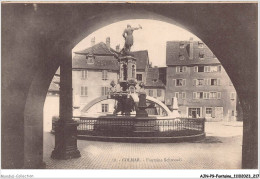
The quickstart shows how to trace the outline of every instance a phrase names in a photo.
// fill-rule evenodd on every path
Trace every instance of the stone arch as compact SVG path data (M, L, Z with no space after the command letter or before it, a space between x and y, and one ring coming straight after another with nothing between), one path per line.
M83 112L87 112L91 107L100 102L105 100L109 99L107 95L106 95L96 98L88 103L81 111Z
M218 58L226 70L236 89L241 102L244 114L243 159L243 168L257 168L257 124L257 85L257 41L256 37L257 29L257 4L228 4L224 3L214 4L156 4L120 3L118 4L39 4L37 10L30 4L4 4L2 8L3 22L3 40L2 57L3 95L2 133L6 134L2 141L2 168L27 168L39 166L42 161L42 153L37 152L42 149L42 134L37 130L31 129L35 127L40 129L41 124L32 123L25 127L26 121L42 121L43 100L46 95L51 79L63 59L71 59L71 53L67 54L81 39L101 27L120 20L146 18L164 21L183 27L192 32L205 42ZM64 40L70 42L59 49L52 47L60 40ZM11 132L17 131L19 138ZM9 106L16 105L15 111ZM29 164L26 158L31 158ZM225 16L231 12L232 16ZM10 71L15 72L10 75Z

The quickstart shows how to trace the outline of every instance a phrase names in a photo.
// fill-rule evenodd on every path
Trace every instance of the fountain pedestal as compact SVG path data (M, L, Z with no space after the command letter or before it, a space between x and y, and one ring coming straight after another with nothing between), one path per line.
M148 114L146 110L145 109L147 108L146 101L146 94L145 92L141 92L139 95L139 101L138 108L136 112L136 117L148 117Z

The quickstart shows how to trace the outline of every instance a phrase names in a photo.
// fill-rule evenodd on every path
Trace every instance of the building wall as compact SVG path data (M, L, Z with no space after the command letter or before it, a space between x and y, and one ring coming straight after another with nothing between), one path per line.
M146 76L147 72L146 71L142 71L138 70L136 71L136 75L141 74L142 74L142 78L142 82L146 83ZM139 84L141 81L137 81Z
M50 132L52 128L52 118L55 116L59 116L59 95L55 94L49 95L49 92L48 95L46 97L43 110L43 123L44 121L43 130L45 132Z
M208 120L219 121L217 120L222 120L226 121L235 120L235 117L232 117L232 110L234 111L233 114L236 115L236 93L234 98L232 101L230 98L231 93L235 93L236 92L227 74L221 65L221 72L194 72L195 65L190 65L186 67L186 72L180 73L175 71L177 66L171 66L167 68L167 74L166 97L166 105L172 105L172 99L175 95L176 92L182 93L183 92L187 94L184 100L181 95L178 99L179 110L182 117L188 117L188 108L200 108L201 112L200 117L206 117L206 107L212 107L215 113L216 107L223 107L223 117L219 117L214 114L212 118L208 117ZM221 94L220 99L194 99L193 94L195 92L220 92ZM220 79L220 84L216 86L205 85L199 86L195 85L193 79ZM185 86L176 86L176 79L185 79L186 81ZM219 63L214 65L220 65Z
M80 70L73 69L72 76L73 82L73 103L74 107L78 106L80 110L91 101L98 97L102 96L102 87L106 87L110 88L110 84L113 79L117 84L118 78L118 73L114 71L107 71L107 80L103 80L102 77L102 70L87 70L87 77L84 79L82 79L82 71ZM81 86L87 86L87 95L82 97L81 92ZM114 102L110 101L107 101L107 103L110 106L114 105ZM100 108L96 108L96 110L100 110L96 112L101 112L101 107ZM109 107L110 111L113 108Z
M150 91L151 90L153 94L151 97L153 97L161 101L161 102L165 102L165 89L151 88L146 88L145 90L146 94L150 96L149 90ZM161 96L158 96L158 90L161 90Z

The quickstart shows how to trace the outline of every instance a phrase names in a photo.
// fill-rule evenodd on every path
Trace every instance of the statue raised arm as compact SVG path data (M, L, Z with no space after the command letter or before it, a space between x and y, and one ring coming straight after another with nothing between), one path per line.
M125 44L123 49L121 50L125 53L131 52L130 51L131 47L133 44L133 31L135 30L142 29L142 27L140 24L139 27L132 27L128 24L126 29L124 31L122 35L123 36L125 40Z

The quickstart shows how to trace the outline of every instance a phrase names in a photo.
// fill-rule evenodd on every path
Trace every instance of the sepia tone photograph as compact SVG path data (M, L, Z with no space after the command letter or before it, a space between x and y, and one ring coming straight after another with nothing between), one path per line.
M185 2L143 3L123 2L112 3L106 2L57 3L43 2L2 2L1 7L1 52L1 60L1 169L173 169L258 169L258 6L257 2L240 3L236 2L207 2L199 3Z

